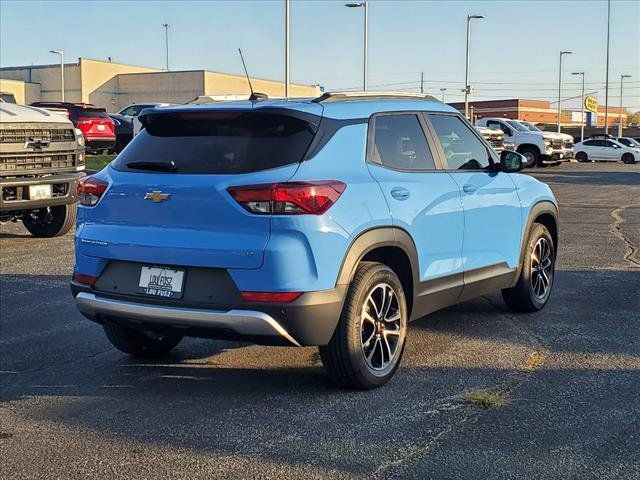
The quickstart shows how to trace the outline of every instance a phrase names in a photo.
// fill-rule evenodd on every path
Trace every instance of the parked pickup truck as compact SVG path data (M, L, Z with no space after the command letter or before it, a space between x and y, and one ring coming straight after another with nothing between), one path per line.
M477 126L487 127L495 130L499 130L504 133L505 141L515 144L516 150L527 158L527 166L533 166L545 164L555 164L570 159L566 155L563 148L563 140L558 138L549 132L544 132L532 131L516 120L501 118L493 118L487 117L477 121Z
M84 139L80 130L76 129L67 117L41 109L2 102L0 106L0 223L21 220L28 231L36 237L51 237L64 234L74 225L76 217L77 183L84 174Z
M504 134L499 130L492 129L485 127L479 126L475 126L476 130L483 136L495 151L499 153L505 150L504 139Z

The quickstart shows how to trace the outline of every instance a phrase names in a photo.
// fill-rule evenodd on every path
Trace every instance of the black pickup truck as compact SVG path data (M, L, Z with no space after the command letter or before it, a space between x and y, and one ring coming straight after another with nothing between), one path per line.
M75 223L78 180L84 175L84 140L82 135L64 115L39 108L22 106L2 101L0 105L0 223L21 220L28 231L36 237L52 237L65 234Z

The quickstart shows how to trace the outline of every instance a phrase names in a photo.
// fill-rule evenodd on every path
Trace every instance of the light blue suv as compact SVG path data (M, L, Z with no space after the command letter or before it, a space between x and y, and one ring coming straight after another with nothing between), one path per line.
M551 294L558 241L558 208L550 187L529 176L514 173L523 167L521 155L506 150L499 156L457 111L429 97L394 94L327 93L315 99L225 102L145 110L139 118L145 127L108 168L81 181L76 240L76 263L71 287L78 309L88 318L101 324L114 347L136 356L162 355L176 346L183 336L241 339L263 344L318 347L328 376L339 385L364 389L380 386L390 379L400 363L410 321L442 308L498 289L513 310L529 312L543 308Z

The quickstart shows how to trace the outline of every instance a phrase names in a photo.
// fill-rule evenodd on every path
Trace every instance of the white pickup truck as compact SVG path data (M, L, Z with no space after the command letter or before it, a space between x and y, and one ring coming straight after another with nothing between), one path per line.
M476 122L477 126L485 127L497 130L501 130L504 134L505 142L509 142L515 144L516 150L527 158L527 166L533 166L547 164L556 164L567 160L571 157L563 150L563 140L551 132L533 131L521 123L520 121L496 117L496 118L487 117L481 119Z

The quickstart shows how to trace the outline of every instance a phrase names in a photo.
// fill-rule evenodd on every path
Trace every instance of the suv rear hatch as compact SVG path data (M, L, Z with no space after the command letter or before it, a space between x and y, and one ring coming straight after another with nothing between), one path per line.
M293 176L312 141L319 116L308 115L303 119L292 110L290 115L282 108L273 113L263 108L252 110L177 111L148 114L142 119L146 126L123 151L111 165L96 176L110 184L103 197L95 207L81 208L79 219L83 224L78 234L82 254L104 258L168 265L186 265L225 268L254 269L262 266L264 250L270 235L270 216L251 214L231 196L227 189L236 186L285 182Z
M115 138L115 124L104 109L98 108L83 107L78 109L72 113L72 118L75 123L76 127L82 131L86 139Z

